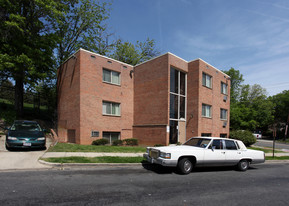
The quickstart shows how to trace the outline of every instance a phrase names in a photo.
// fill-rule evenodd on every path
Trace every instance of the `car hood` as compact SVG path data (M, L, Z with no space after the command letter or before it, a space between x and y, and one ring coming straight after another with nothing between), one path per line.
M159 150L159 151L168 153L171 152L183 151L188 150L192 151L193 150L203 150L204 148L197 147L185 145L179 145L177 146L170 146L156 147L152 147L152 149Z
M38 131L30 132L32 131L26 132L28 131L9 131L8 134L8 136L17 137L33 138L40 137L44 137L44 133L42 131Z

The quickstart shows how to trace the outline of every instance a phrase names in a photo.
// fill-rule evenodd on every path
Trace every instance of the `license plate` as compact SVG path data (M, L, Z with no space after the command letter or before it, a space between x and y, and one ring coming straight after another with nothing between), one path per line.
M31 143L24 142L23 145L24 146L31 146Z

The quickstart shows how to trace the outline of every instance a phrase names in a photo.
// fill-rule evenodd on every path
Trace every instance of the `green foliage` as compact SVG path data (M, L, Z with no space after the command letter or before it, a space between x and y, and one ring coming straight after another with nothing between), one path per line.
M100 1L82 0L77 0L69 6L66 15L62 16L61 21L57 21L53 26L55 30L58 37L57 42L57 58L58 64L60 64L80 48L83 48L100 54L105 55L112 49L113 43L109 43L108 39L112 34L107 33L107 27L104 21L108 19L109 7L110 3Z
M155 41L148 38L145 42L143 42L137 41L136 45L131 44L133 43L128 42L124 42L120 39L116 42L114 51L113 52L110 56L115 59L126 63L131 65L135 65L141 63L150 59L158 55L159 55L159 53L155 48Z
M122 146L123 144L123 140L116 140L114 141L113 141L112 145L115 146Z
M155 144L154 147L161 147L166 145L160 144Z
M133 138L122 140L124 141L126 145L131 146L137 146L138 144L138 139Z
M233 103L237 102L240 94L241 84L244 81L243 76L240 72L239 70L234 70L236 69L232 68L231 69L227 71L222 71L225 73L230 76L231 82L230 94L231 98L231 102Z
M289 121L288 117L289 113L289 90L284 90L284 91L271 97L270 100L274 103L275 109L274 116L275 114L276 120L277 122L284 123Z
M109 144L109 141L106 139L97 139L99 140L94 140L92 143L92 145L104 145Z
M234 130L236 131L231 131L230 134L230 138L235 139L241 140L246 146L249 146L255 143L256 141L256 139L252 133L253 132L251 132L247 130Z

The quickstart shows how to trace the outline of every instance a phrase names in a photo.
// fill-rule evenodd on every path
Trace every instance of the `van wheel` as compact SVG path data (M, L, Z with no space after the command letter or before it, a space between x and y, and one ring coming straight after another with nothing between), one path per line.
M237 167L239 171L246 171L249 167L249 161L247 160L242 160L238 163Z
M184 159L179 160L178 164L178 168L180 172L180 173L185 174L189 174L192 170L194 166L192 162L187 158L182 158Z

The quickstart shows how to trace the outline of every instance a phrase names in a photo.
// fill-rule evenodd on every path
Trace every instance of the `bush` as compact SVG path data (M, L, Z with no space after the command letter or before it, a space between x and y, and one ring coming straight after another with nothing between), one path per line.
M160 144L155 144L154 147L161 147L166 145Z
M116 140L114 141L113 141L112 145L115 146L122 146L123 144L123 140Z
M256 139L252 133L253 132L251 132L247 130L243 131L244 130L238 130L234 131L231 131L230 134L230 138L240 140L247 146L249 146L255 143L256 141Z
M92 145L105 145L109 143L110 142L106 139L99 139L94 141L93 140Z
M131 146L137 146L138 144L138 139L132 138L130 139L126 139L122 141L124 141L126 145Z

